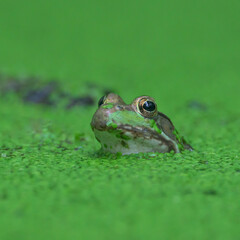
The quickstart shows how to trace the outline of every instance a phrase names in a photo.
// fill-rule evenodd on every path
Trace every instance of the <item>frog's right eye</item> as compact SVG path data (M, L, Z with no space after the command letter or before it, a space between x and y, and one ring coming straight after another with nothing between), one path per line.
M138 102L138 110L142 116L150 118L154 117L157 113L157 106L155 102L154 103L153 99L149 99L144 97L145 98L140 99Z
M98 103L98 107L100 107L103 103L104 105L104 102L106 98L106 96L102 96L99 100Z

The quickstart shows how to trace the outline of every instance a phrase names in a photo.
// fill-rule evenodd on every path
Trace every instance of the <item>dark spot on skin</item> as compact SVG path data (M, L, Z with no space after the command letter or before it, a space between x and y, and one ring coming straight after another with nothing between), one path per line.
M126 142L122 140L121 143L121 145L125 148L129 148L129 146Z
M101 142L99 138L96 137L96 140L99 142Z
M124 108L124 110L129 111L134 111L132 107L128 105L127 104Z
M175 146L173 146L172 142L168 141L168 146L169 152L174 151L175 153Z
M123 110L124 109L123 106L118 105L114 107L117 109L115 110Z

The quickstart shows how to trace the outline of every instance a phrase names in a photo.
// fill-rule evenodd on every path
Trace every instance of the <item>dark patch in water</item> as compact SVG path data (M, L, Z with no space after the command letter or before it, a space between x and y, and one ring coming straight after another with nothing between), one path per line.
M40 78L32 77L19 78L15 77L7 77L3 75L0 75L0 96L5 97L9 93L14 93L22 100L26 103L29 103L41 105L55 107L60 104L68 110L76 107L89 106L94 106L100 97L112 91L94 83L86 82L84 88L86 91L83 96L80 95L76 96L62 89L62 88L58 82L54 80L46 81L42 81Z
M57 87L57 83L53 81L52 81L43 86L38 88L39 89L31 89L27 92L26 96L23 97L23 100L26 102L34 103L36 104L40 104L53 105L54 103L50 98L53 92L56 91Z
M188 102L187 106L189 109L201 111L205 111L207 110L207 106L204 104L196 100L191 100L193 101Z
M66 107L66 109L70 109L77 106L91 106L95 104L95 101L93 97L89 96L84 96L86 97L78 97L71 99L69 104Z
M206 195L212 195L213 196L218 194L218 192L217 191L213 189L208 189L210 190L205 190L203 193Z

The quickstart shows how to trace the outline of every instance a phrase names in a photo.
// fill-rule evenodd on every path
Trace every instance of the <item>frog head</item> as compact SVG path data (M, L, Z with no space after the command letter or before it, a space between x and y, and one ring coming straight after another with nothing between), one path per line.
M191 147L181 138L168 117L162 113L158 111L156 103L154 99L148 96L141 96L133 100L131 104L126 104L120 96L112 92L101 98L98 103L98 108L93 117L91 122L91 126L96 138L101 144L103 150L113 153L119 152L123 154L127 154L143 152L161 152L163 153L173 151L177 153L184 149L191 149Z

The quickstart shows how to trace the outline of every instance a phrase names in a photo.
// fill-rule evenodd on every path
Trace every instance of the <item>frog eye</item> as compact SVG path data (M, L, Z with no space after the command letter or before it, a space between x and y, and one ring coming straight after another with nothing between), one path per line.
M98 107L100 107L103 103L104 105L104 102L106 98L106 96L102 96L99 100L98 103Z
M139 100L138 105L138 109L141 115L145 116L143 117L148 117L150 118L154 116L157 112L157 106L155 102L149 99L143 98Z

